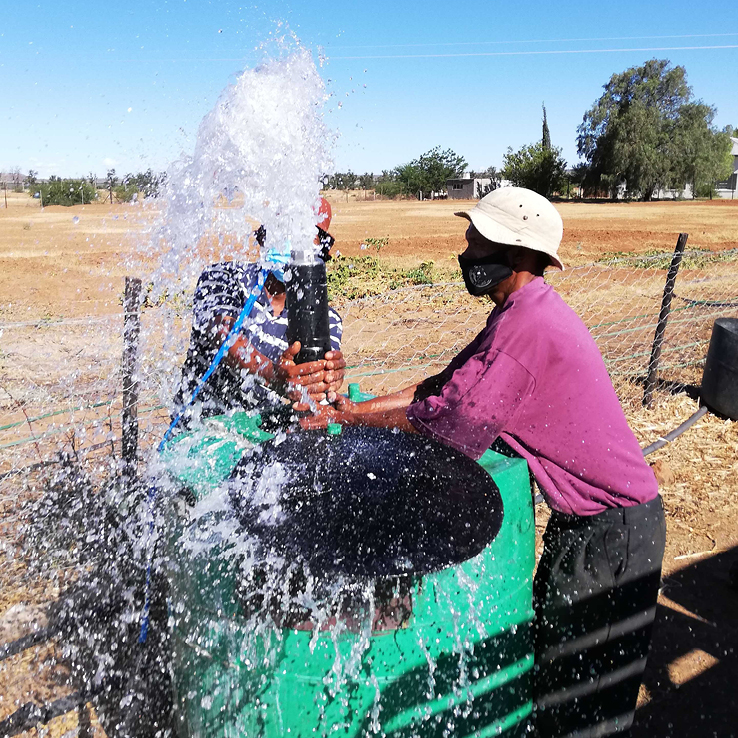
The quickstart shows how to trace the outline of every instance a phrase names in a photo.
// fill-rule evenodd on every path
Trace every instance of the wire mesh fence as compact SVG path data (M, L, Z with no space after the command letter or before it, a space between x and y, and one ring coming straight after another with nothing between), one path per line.
M391 392L441 369L482 327L492 305L467 295L462 282L400 289L382 296L353 301L344 308L346 354L350 363L349 378L372 392ZM546 278L587 325L602 354L623 405L641 402L666 274L672 254L656 254L644 256L623 257L549 273ZM738 250L720 252L685 252L664 340L660 373L661 385L672 390L698 382L714 319L738 312Z
M0 382L0 474L8 474L32 464L47 461L58 450L74 453L93 447L115 447L120 439L122 329L123 312L64 320L8 323L0 326L2 345L2 378ZM401 288L379 295L336 303L344 321L344 352L349 365L347 381L360 383L363 390L374 393L391 392L438 371L482 328L492 305L467 294L461 281ZM616 258L547 274L547 280L586 323L600 350L624 406L640 401L671 253ZM659 372L661 388L672 389L698 383L714 319L738 313L738 249L726 252L684 252L665 335ZM165 305L144 308L139 353L139 416L143 449L147 448L168 418L167 405L173 393L188 342L189 318L186 304L173 309Z
M35 501L48 492L60 465L75 463L93 486L114 475L121 447L123 312L57 321L20 322L0 324L0 556L5 564L0 572L0 613L7 613L14 606L53 599L80 571L78 564L50 565L46 571L29 568L26 538ZM335 303L344 320L344 351L349 365L347 380L372 393L391 392L437 372L482 329L492 304L469 296L460 282L405 287L377 296ZM640 404L671 253L619 257L548 274L546 278L587 325L600 350L626 412ZM738 315L738 249L719 252L684 252L663 344L657 392L673 392L690 385L698 385L714 319ZM190 320L187 305L144 307L139 350L139 450L143 457L156 445L168 424L168 403L174 392L189 337ZM40 673L38 665L63 663L63 644L43 643L32 652L0 653L0 712L0 724L23 703L46 703L61 699L75 708L84 701L54 667ZM0 640L18 632L0 618ZM79 721L89 720L81 711Z

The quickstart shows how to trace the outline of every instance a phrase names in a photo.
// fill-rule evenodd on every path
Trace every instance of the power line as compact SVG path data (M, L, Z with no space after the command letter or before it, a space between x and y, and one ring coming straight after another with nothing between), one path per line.
M586 54L607 53L673 51L738 49L738 45L713 45L711 46L654 47L626 48L563 50L540 50L485 52L451 53L441 54L375 55L337 56L328 57L329 61L342 60L366 60L399 59L455 58L488 57L520 56L533 55L563 55Z
M327 49L342 49L351 48L360 49L383 48L413 48L487 45L555 43L572 42L619 41L655 39L677 39L723 37L736 37L738 33L729 33L690 34L668 35L638 36L616 37L563 38L516 40L498 40L478 41L405 44L386 44L364 45L334 45L326 46Z
M341 60L393 59L477 57L541 55L560 55L606 53L699 50L712 50L735 49L738 45L721 45L621 48L591 49L537 50L474 52L463 52L428 54L347 55L334 56L329 52L334 49L411 48L485 45L610 41L678 38L737 37L738 33L723 33L721 34L695 34L656 36L611 37L540 39L513 41L449 42L431 44L323 46L326 61ZM101 61L113 61L117 63L173 63L232 62L243 63L253 60L251 53L237 57L139 58L118 58L114 56L100 57Z

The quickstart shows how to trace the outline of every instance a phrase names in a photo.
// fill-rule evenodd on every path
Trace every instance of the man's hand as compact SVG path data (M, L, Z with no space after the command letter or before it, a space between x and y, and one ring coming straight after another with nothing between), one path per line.
M286 385L288 397L296 401L302 399L304 395L300 388L304 388L316 403L325 398L324 382L325 374L325 360L320 360L297 365L294 360L302 347L299 341L289 346L283 354L275 368L275 381Z
M330 351L325 354L325 366L326 372L324 378L326 397L329 402L333 402L337 399L339 391L344 381L346 363L340 350Z
M301 348L300 342L294 342L283 354L276 368L275 377L277 381L287 385L288 396L297 402L305 399L304 392L308 393L313 401L317 403L327 399L330 402L334 401L343 382L346 363L340 351L330 351L325 354L325 359L296 365L294 360ZM310 409L308 405L304 403L295 409L302 410Z
M345 426L349 424L350 415L338 411L330 405L318 405L312 414L300 418L299 421L302 428L307 430L314 429L323 429L330 423L340 423ZM298 405L297 410L303 406ZM304 406L307 410L307 405Z
M325 428L327 424L333 422L348 426L362 426L380 428L395 428L408 433L414 433L418 432L406 417L406 407L397 404L399 397L391 396L361 403L352 402L346 398L339 396L335 407L328 405L319 405L313 409L312 414L299 419L303 429L316 429ZM372 410L372 403L387 405L386 409Z
M368 403L360 403L350 400L346 395L337 395L334 405L337 411L344 413L356 414L368 411L361 406Z

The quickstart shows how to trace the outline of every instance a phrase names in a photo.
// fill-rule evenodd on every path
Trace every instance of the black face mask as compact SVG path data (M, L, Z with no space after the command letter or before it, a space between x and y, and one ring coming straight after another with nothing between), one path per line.
M486 294L494 287L512 275L514 271L508 266L506 256L504 252L477 259L471 259L459 254L458 259L466 287L469 293L474 296L481 296Z

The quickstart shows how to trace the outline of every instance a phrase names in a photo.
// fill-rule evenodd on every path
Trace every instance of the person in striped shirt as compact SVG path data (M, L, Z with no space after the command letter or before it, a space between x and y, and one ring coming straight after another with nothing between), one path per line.
M329 307L331 348L323 360L296 365L294 359L299 350L299 343L288 345L286 338L287 324L284 275L279 268L272 270L262 291L229 350L180 420L180 427L186 427L195 419L242 410L264 411L271 407L281 407L285 396L298 400L304 387L314 401L333 401L343 382L345 361L341 352L342 322L337 312ZM257 282L261 265L235 262L222 262L207 267L199 278L194 295L192 333L179 387L175 395L172 417L176 417L189 401L237 319ZM328 231L332 215L330 204L321 197L315 242L322 259L329 261L334 240ZM262 225L254 234L261 248L265 246L266 232Z

